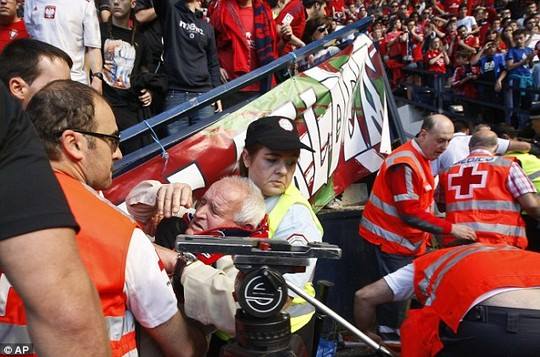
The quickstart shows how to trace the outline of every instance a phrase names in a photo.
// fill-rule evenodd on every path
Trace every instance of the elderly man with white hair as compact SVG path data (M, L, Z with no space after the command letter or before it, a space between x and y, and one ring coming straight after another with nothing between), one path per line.
M237 306L233 298L234 282L238 270L234 267L231 256L211 255L200 255L196 258L187 254L179 254L169 249L161 248L158 252L169 274L175 271L176 278L180 280L183 289L185 314L205 325L210 325L231 335L235 333L235 314ZM175 236L180 233L243 236L248 236L257 230L266 213L262 193L252 181L246 178L235 176L229 176L213 183L198 202L189 222L177 217L168 218L165 229L163 221L157 228L158 235L165 234L168 238L159 237L172 249ZM147 226L153 221L155 215L160 215L159 208L166 200L180 202L180 195L187 196L187 192L180 192L180 188L175 189L169 185L162 185L156 181L144 181L133 189L126 199L128 210L139 222ZM165 216L176 215L180 207L176 205ZM190 202L190 198L183 201Z

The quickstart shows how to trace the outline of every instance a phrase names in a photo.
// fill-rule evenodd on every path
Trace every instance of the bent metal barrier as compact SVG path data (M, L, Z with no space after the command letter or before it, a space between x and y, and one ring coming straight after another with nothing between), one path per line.
M354 38L336 55L319 65L292 77L234 112L198 123L175 136L165 138L127 155L115 165L115 175L112 186L104 195L121 208L126 195L137 184L143 180L152 179L164 182L181 182L190 184L196 196L213 182L223 176L236 172L238 160L242 151L247 125L260 117L271 115L281 115L295 120L303 142L314 149L314 153L302 150L295 175L295 183L306 197L310 197L315 209L321 208L352 183L378 170L385 154L390 152L390 140L389 111L393 118L397 118L397 112L380 57L371 40L361 31L366 29L371 20L362 20L330 35L321 42L313 43L248 74L122 132L122 140L150 133L150 129L171 121L183 114L209 104L228 93L269 75L320 49L327 43L353 34ZM398 120L394 120L398 135L403 138L403 131Z

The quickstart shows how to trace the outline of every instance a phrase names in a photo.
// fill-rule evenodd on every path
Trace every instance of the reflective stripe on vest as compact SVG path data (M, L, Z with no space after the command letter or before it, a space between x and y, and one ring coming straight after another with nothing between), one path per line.
M458 224L462 224L472 228L476 231L481 231L501 234L506 236L515 237L526 237L526 232L524 227L508 225L499 224L495 224L475 222L461 222Z
M377 195L372 192L369 199L372 204L376 207L380 209L385 213L392 216L397 217L399 217L397 209L393 206L382 201Z
M471 200L469 201L462 201L451 203L446 206L446 212L450 212L468 210L490 210L505 211L520 212L521 210L520 205L514 202L509 201L497 200Z
M27 344L31 344L32 342L29 335L27 327L25 325L21 325L7 324L2 323L0 326L0 341L5 344L10 343Z
M400 158L405 157L409 158L414 161L416 166L419 170L419 172L422 177L421 176L422 181L427 181L427 177L425 173L421 164L416 157L413 152L409 151L402 151L394 154L393 155L391 154L389 158L386 159L386 166L389 167L393 166L395 161L396 160Z
M389 242L397 244L409 250L415 251L417 249L423 244L423 241L417 242L419 243L414 244L406 238L394 233L387 230L375 224L368 219L363 216L361 223L366 229L374 233Z
M461 249L452 250L439 258L438 260L424 270L424 279L419 283L419 287L426 299L424 303L425 306L430 306L435 302L437 289L447 272L463 259L469 255L481 252L493 250L516 250L517 248L510 246L481 246L465 246ZM433 280L433 275L443 263L445 265L439 273L435 280Z
M112 341L119 341L125 335L131 332L135 332L135 322L133 316L129 312L123 317L104 317L108 328L109 338Z

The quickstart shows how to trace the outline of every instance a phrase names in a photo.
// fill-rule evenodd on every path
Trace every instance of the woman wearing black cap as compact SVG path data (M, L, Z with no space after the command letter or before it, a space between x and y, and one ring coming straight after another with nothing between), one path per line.
M323 230L309 202L302 195L292 182L293 177L300 154L301 148L313 152L313 150L300 141L294 122L287 118L274 116L261 118L251 123L247 130L245 145L240 161L240 174L249 177L261 190L265 198L266 209L269 216L269 238L274 239L282 239L287 240L294 245L304 245L309 242L322 241ZM310 336L308 324L315 310L300 297L294 297L291 305L295 306L295 310L304 310L297 314L291 314L291 331L294 332L306 326L306 334L299 332L304 336ZM315 266L316 259L311 259L310 264L306 269L306 273L286 274L285 278L298 286L303 286L307 292L314 296L314 291L311 283ZM311 347L310 341L304 337L307 348ZM299 309L300 305L306 305L306 310Z

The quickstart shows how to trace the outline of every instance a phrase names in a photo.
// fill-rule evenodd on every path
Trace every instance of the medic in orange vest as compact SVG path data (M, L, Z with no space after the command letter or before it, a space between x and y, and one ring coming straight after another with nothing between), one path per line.
M424 252L426 244L431 239L431 233L437 234L450 233L456 236L467 239L474 238L474 232L467 227L451 224L434 216L432 212L435 185L429 161L437 158L446 148L453 134L453 125L447 117L440 115L436 115L426 118L418 137L404 144L390 154L383 163L376 179L368 202L365 207L359 229L360 236L371 243L378 246L383 253L412 257Z
M431 252L418 258L411 264L356 292L355 297L355 322L361 330L369 330L369 323L378 304L409 299L413 294L423 307L418 309L409 310L407 318L401 328L401 355L419 357L435 356L441 352L446 356L536 356L540 350L540 254L526 251L504 244L496 245L476 243Z
M469 156L450 167L441 174L440 179L441 198L444 193L444 199L447 220L468 226L476 231L478 241L488 243L506 243L523 249L527 247L527 239L525 231L525 225L521 215L522 208L536 218L540 217L540 205L538 201L534 185L517 163L508 158L494 156L497 146L497 134L487 129L479 131L472 136L469 144L471 152ZM453 238L446 236L443 240L443 245L447 245L453 242Z

